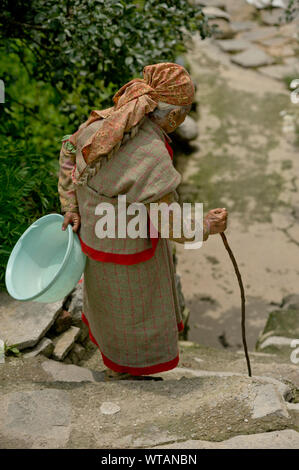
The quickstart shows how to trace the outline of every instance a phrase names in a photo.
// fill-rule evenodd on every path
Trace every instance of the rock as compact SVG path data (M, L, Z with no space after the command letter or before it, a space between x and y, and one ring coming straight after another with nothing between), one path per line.
M163 373L163 377L170 377L174 376L177 378L188 376L192 377L220 377L220 378L237 376L240 377L247 377L247 375L242 373L226 371L196 370L190 368L184 367L176 367L175 369ZM292 396L292 392L290 387L284 383L274 378L266 376L254 376L254 378L260 382L265 383L269 383L275 386L277 390L281 397L285 400L289 400ZM189 341L180 341L179 344L183 346L186 342L188 347L196 346L196 344Z
M291 294L283 298L282 303L282 308L285 309L298 309L299 311L299 294Z
M109 415L118 413L120 411L120 407L117 405L111 402L105 402L101 405L100 410L102 414L104 414Z
M236 436L226 440L218 442L205 441L201 440L190 440L183 442L182 441L170 444L156 446L151 448L158 449L299 449L299 433L293 430L286 430Z
M240 34L240 38L248 40L256 41L262 39L271 37L276 35L277 33L277 28L275 27L261 27L251 31L247 31Z
M229 39L225 40L219 40L217 41L217 45L219 45L221 49L227 52L234 51L240 51L248 48L252 46L252 44L248 41L240 39Z
M239 32L247 30L252 30L250 29L256 28L256 23L252 21L239 21L241 22L236 21L230 23L231 27L234 32Z
M271 47L278 47L284 45L286 42L287 41L285 37L281 36L277 36L275 37L264 39L263 38L257 41L260 43L260 44Z
M71 301L69 305L68 310L72 318L72 323L76 326L81 327L82 323L81 316L83 309L83 281L82 283L78 283L72 294L72 296Z
M270 6L274 7L285 8L287 7L287 0L246 0L247 2L248 3L254 6L259 9L261 9L266 8Z
M299 403L287 403L286 405L288 410L290 410L295 411L299 413Z
M0 312L1 338L10 345L14 345L20 350L35 346L51 327L61 310L61 301L49 304L29 301L24 302L15 300L5 292L0 292Z
M277 391L273 385L269 384L259 385L257 390L257 394L255 399L253 403L253 410L251 416L254 419L259 419L269 415L273 415L274 414L279 416L288 417L288 412L285 404L278 395Z
M266 10L261 12L261 16L262 22L268 25L273 25L278 24L278 25L286 23L285 18L285 12L281 9L274 9L270 11Z
M69 365L73 364L73 362L69 356L66 356L64 360L63 359L63 363Z
M231 61L243 67L258 67L264 65L273 63L273 58L271 57L262 50L257 47L251 47L240 53L236 54L231 57Z
M59 314L56 320L55 319L54 328L57 334L64 332L71 326L72 322L72 317L70 313L66 310L62 310Z
M89 334L89 330L87 326L82 321L82 325L80 327L80 333L77 341L81 343L84 343Z
M1 396L0 420L1 448L63 448L67 443L69 438L71 425L71 407L68 392L63 390L47 389L39 390L11 392Z
M75 344L71 352L75 353L80 361L81 360L82 360L85 354L85 348L80 345L76 343Z
M289 338L299 338L299 309L293 308L283 308L281 309L272 311L269 315L265 326L263 331L258 340L258 344L259 343L263 342L268 334L271 333L271 336L281 336Z
M284 65L276 65L260 67L258 71L269 77L279 80L281 80L287 77L293 76L295 79L299 71L299 64L286 64Z
M75 365L70 364L65 364L52 360L47 360L41 364L42 369L50 376L48 381L71 382L99 382L104 381L104 373L99 371L93 371L86 368Z
M219 8L210 6L206 7L205 6L202 10L204 14L207 18L219 18L224 19L228 21L230 21L230 15Z
M258 352L250 351L249 354L249 356L258 357L276 357L277 355L278 354L274 354ZM238 349L237 354L244 356L244 350L239 350Z
M79 363L84 356L85 354L85 348L80 345L76 343L75 343L74 347L71 350L66 359L70 359L71 363L78 365Z
M229 39L234 37L235 33L232 29L230 25L230 23L223 19L219 18L215 19L211 18L207 20L210 27L216 24L217 28L218 29L213 32L213 38L218 39Z
M44 337L33 350L27 353L23 354L23 356L22 357L26 359L27 358L35 357L40 354L42 354L47 357L50 357L52 354L54 349L54 345L52 341L48 338Z
M175 133L178 138L183 141L188 142L197 138L199 133L198 128L197 122L194 119L187 115L183 123L176 129Z
M196 5L211 7L215 7L225 9L226 7L226 2L223 0L193 0L193 3Z
M294 339L281 336L270 336L258 345L260 350L264 350L268 349L270 351L285 352L290 355L292 350L291 349L291 345Z
M58 338L54 340L54 345L55 345L53 353L53 358L60 361L64 359L70 350L73 346L80 333L80 329L77 327L71 326L68 330L61 334Z

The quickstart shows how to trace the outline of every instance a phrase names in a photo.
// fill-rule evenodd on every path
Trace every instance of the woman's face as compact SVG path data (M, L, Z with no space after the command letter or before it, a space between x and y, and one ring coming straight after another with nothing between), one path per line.
M168 115L163 119L160 124L163 128L166 133L170 133L175 131L183 122L185 119L191 108L191 104L189 110L182 112L183 111L179 108L174 109L170 111Z

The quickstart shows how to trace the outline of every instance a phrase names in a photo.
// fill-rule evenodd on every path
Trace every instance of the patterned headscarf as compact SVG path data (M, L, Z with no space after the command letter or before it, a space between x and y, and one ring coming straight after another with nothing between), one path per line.
M131 128L137 125L145 115L153 111L157 107L158 101L162 101L171 104L180 106L189 105L193 102L194 94L194 86L190 76L183 66L173 63L159 63L157 64L145 66L143 70L143 79L136 78L132 80L119 89L119 91L113 96L114 106L103 110L93 110L88 118L70 138L70 142L76 146L76 137L78 132L93 122L100 119L104 119L103 125L87 141L82 149L82 154L86 163L89 164L100 156L108 154Z

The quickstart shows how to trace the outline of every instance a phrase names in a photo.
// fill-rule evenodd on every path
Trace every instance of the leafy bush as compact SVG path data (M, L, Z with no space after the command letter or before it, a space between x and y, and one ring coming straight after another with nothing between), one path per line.
M202 38L213 34L200 8L184 0L149 0L141 1L105 0L2 0L0 14L0 78L5 82L5 104L0 104L0 236L1 240L0 255L0 288L5 288L4 280L6 264L13 247L20 236L35 220L51 212L60 212L60 205L57 191L59 150L62 136L73 132L89 114L91 109L98 109L112 105L111 97L124 83L141 74L145 65L167 61L173 62L178 54L184 52L188 39L193 32L199 31Z
M134 77L139 75L145 65L165 61L174 61L177 54L184 51L187 39L192 32L199 31L203 38L212 33L200 7L191 5L187 0L147 0L143 2L132 2L124 0L39 0L3 0L4 7L0 13L0 40L7 45L7 52L16 51L21 57L24 46L30 47L35 60L31 71L35 79L50 82L59 92L63 98L61 109L77 125L88 112L90 107L102 108L111 105L111 96L121 86ZM19 44L7 43L7 39L20 39Z
M54 159L50 159L44 156L35 148L30 146L25 147L21 144L7 146L0 143L0 185L1 189L0 196L0 237L1 241L0 254L0 286L4 287L5 270L9 256L18 239L27 228L32 223L39 218L51 212L60 213L60 207L59 200L57 196L57 180L58 162Z

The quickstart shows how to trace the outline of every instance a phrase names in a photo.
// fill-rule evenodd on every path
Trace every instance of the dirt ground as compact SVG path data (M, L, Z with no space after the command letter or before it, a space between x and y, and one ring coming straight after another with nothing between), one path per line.
M286 84L261 74L258 70L250 70L234 64L230 61L229 54L221 51L214 40L198 38L187 57L193 78L197 86L197 117L200 136L193 143L193 153L178 156L178 168L183 177L180 192L181 202L204 202L204 213L215 207L226 207L229 213L228 226L225 233L238 262L246 293L247 331L249 348L253 350L258 335L264 326L269 312L275 308L275 303L279 305L285 295L298 292L299 258L299 199L297 177L299 169L298 150L298 138L285 124L285 115L298 122L299 112L298 105L292 103ZM182 284L187 306L191 310L189 340L216 347L240 348L241 342L240 315L240 293L233 267L219 235L212 235L200 250L186 250L182 245L176 244L178 259L178 271L182 278ZM251 10L240 15L236 5L231 17L238 21L251 19Z

